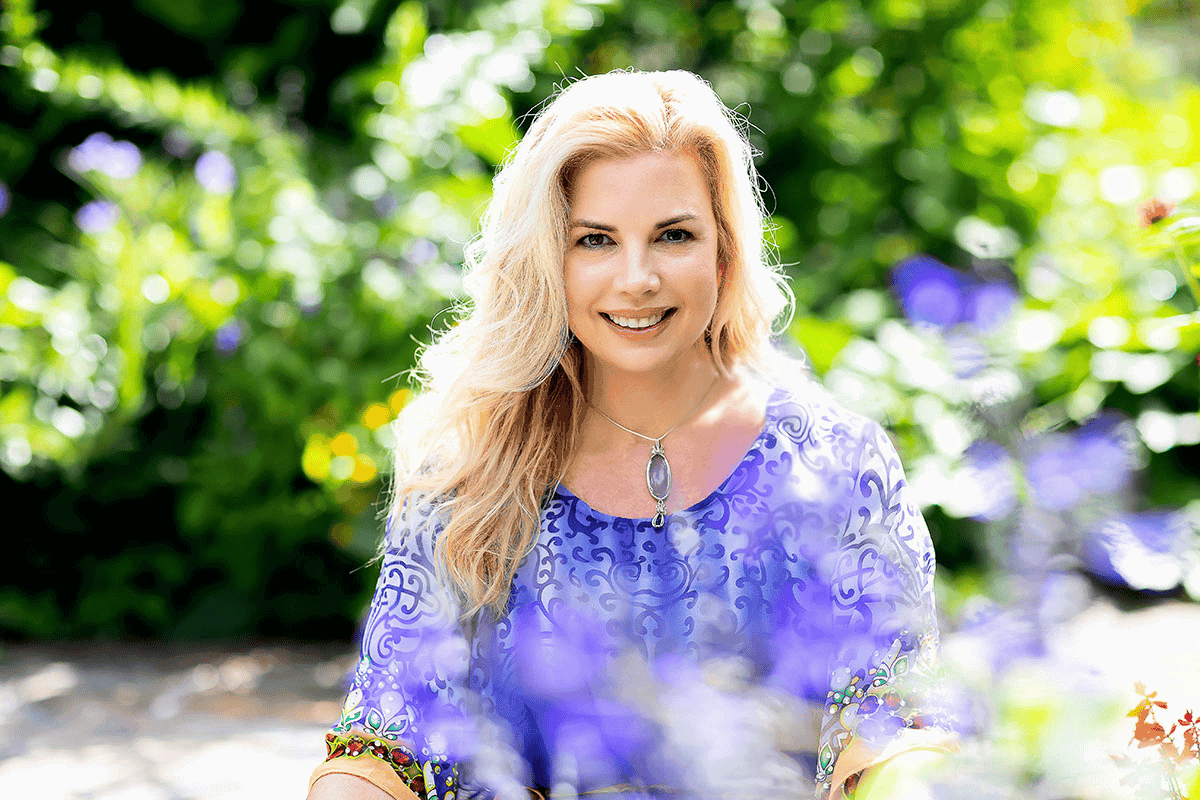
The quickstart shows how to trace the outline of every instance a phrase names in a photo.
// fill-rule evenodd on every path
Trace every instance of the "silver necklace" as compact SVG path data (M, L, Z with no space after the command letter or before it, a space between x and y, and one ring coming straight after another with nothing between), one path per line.
M667 431L658 437L651 437L626 427L593 405L590 407L615 426L631 434L651 442L652 446L646 469L646 479L649 492L656 503L656 511L651 524L656 528L662 528L666 520L666 504L672 485L672 477L671 468L662 445L663 440L698 412L719 380L715 378L696 406Z

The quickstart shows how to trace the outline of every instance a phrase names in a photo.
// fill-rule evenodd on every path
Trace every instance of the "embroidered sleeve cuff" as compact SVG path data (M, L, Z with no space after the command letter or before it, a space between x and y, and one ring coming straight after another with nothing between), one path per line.
M454 765L436 757L421 760L408 744L352 730L343 732L334 731L326 735L327 756L324 763L315 769L310 779L310 786L323 775L334 773L352 774L365 779L396 800L454 800L458 792L458 775Z

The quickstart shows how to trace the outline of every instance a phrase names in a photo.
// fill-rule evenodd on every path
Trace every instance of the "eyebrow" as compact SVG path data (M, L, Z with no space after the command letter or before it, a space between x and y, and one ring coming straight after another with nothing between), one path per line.
M569 228L588 228L610 232L614 232L616 228L612 226L584 219L569 220ZM686 221L698 219L697 215L689 212L677 216L660 222L655 225L655 230L659 230Z

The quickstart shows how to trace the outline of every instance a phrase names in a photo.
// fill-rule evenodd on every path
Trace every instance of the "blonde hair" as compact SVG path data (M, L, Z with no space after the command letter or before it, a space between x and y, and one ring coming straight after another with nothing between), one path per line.
M462 596L465 617L486 608L503 612L516 568L537 540L542 503L569 463L585 406L580 345L570 337L563 273L568 198L574 176L586 162L652 152L686 152L695 157L707 181L718 228L718 259L724 275L707 339L714 365L723 375L740 366L763 371L771 357L772 324L790 306L791 296L763 239L764 214L751 147L734 116L701 78L681 70L661 73L617 72L580 79L567 86L545 107L495 179L493 199L483 217L481 234L467 250L467 301L459 309L458 321L419 355L417 373L427 392L400 420L391 514L395 535L404 535L404 513L432 504L443 527L437 541L438 564Z

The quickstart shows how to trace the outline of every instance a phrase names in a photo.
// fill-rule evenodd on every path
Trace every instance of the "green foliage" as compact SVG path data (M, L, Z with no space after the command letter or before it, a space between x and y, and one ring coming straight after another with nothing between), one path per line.
M1133 208L1151 192L1196 197L1200 92L1181 77L1177 45L1140 36L1123 2L760 0L740 2L491 2L450 6L398 3L204 4L148 0L105 11L104 35L89 35L99 16L11 0L2 12L0 90L12 119L0 122L0 175L14 199L0 222L0 459L6 496L44 509L32 529L34 571L11 565L0 583L0 630L26 636L326 634L346 631L370 579L348 570L371 554L391 419L408 399L404 375L434 315L457 294L462 252L489 194L491 172L518 139L528 113L571 76L622 67L695 69L747 120L768 184L776 239L801 305L791 331L835 393L899 431L922 499L947 513L938 545L968 555L975 526L956 522L952 486L965 446L985 431L972 411L972 387L946 373L946 342L903 325L887 289L887 270L903 256L926 251L962 267L1011 266L1029 295L1007 327L992 334L1005 355L988 374L993 385L1013 386L1046 425L1083 419L1109 404L1133 414L1151 447L1163 501L1200 495L1187 413L1195 415L1199 329L1173 260L1195 266L1195 227L1182 212L1173 238L1139 229ZM198 44L207 54L203 71L189 55ZM138 49L139 25L159 32Z

